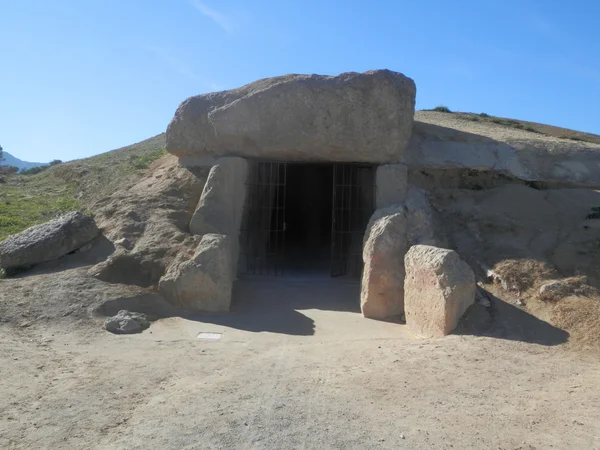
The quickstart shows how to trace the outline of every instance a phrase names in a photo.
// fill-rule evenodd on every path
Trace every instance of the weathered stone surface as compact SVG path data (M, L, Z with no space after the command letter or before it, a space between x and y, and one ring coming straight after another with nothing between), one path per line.
M406 321L408 327L415 333L428 337L437 337L449 334L457 325L460 318L469 306L474 302L476 288L475 277L470 267L454 251L425 245L415 245L410 248L405 257L406 276L404 290L404 298Z
M159 290L172 305L188 310L203 312L224 312L229 311L231 300L234 272L232 239L228 236L216 234L206 234L202 238L191 260L181 261L173 264L159 282Z
M196 209L190 222L190 230L192 234L203 235L208 233L225 234L232 237L238 237L246 194L246 181L248 173L248 164L245 159L237 157L220 158L211 169Z
M405 208L407 223L407 241L409 246L418 244L429 245L438 245L445 240L440 238L441 230L436 230L435 223L435 213L424 191L420 189L410 186L406 195Z
M99 231L93 219L79 212L74 211L49 222L34 226L20 233L10 236L4 241L0 243L0 268L15 268L29 266L53 260L65 255L79 248L97 236Z
M195 156L236 156L305 161L345 161L398 162L407 145L412 129L416 88L412 80L399 73L386 70L379 70L362 73L345 73L338 76L290 75L260 80L237 89L192 97L181 103L167 130L167 151L180 157Z
M373 215L367 230L363 254L364 265L361 290L361 311L365 317L376 319L384 319L400 315L404 312L404 265L403 256L406 251L406 221L403 206L380 209Z
M114 316L106 320L103 327L108 331L117 334L128 334L139 333L148 328L150 325L145 314L130 312L126 310L121 310Z
M400 164L385 164L377 167L376 174L376 210L405 202L407 191L407 166Z
M546 182L550 186L600 187L600 145L589 142L578 142L488 123L465 120L458 115L424 111L416 111L412 136L400 162L406 164L412 169L468 169L491 172L522 180Z

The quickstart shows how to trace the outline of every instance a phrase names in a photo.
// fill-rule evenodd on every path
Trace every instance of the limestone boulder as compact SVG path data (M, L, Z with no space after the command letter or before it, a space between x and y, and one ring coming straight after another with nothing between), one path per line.
M455 251L426 245L414 245L407 251L405 258L405 265L406 273L404 289L404 301L406 321L407 326L415 333L427 337L438 337L446 335L456 328L459 320L470 305L474 302L476 289L475 277L471 269L459 256Z
M93 218L89 217L78 211L73 211L49 222L34 226L18 234L10 236L0 244L0 268L7 269L31 266L37 264L54 260L78 249L99 235L99 231Z
M364 266L361 289L361 310L364 317L376 319L385 319L401 315L404 311L404 278L405 274L403 256L407 250L406 237L406 221L404 208L401 206L379 209L372 217L367 230L363 253Z
M167 129L167 151L182 158L191 157L240 156L282 160L395 162L400 160L410 138L413 121L416 89L414 81L399 73L386 70L378 70L362 73L344 73L338 76L290 75L260 80L237 89L191 97L180 105Z
M233 246L231 238L225 235L215 234L207 234L202 237L192 258L174 263L159 281L159 290L170 303L176 307L191 311L202 312L225 312L229 311L232 293L232 284L234 279Z

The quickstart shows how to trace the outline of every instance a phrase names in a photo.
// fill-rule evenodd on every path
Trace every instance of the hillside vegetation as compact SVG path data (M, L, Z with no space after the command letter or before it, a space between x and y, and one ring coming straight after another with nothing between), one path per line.
M451 114L457 118L473 122L485 123L490 125L526 131L537 134L561 139L565 139L573 141L586 142L600 145L600 135L573 130L560 127L533 122L493 116L486 113L456 112L452 111L446 106L439 106L431 110L422 110L425 111L432 111Z
M10 235L23 230L30 226L47 221L67 211L89 208L97 200L105 196L118 187L122 187L138 179L153 161L165 154L165 135L161 134L133 145L125 147L88 158L73 161L54 166L36 175L22 175L16 174L3 176L4 183L0 184L0 242Z

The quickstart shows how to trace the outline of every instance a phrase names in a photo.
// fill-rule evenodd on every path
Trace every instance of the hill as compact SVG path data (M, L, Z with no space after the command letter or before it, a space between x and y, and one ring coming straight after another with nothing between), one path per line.
M165 135L161 134L132 145L87 158L68 162L52 167L36 175L24 175L16 174L4 177L5 182L0 185L0 241L5 239L8 235L21 231L29 226L47 221L67 211L82 208L90 209L94 202L107 194L116 187L120 187L139 178L152 161L165 154Z
M30 162L22 160L16 157L5 151L4 150L2 154L4 159L0 162L0 166L13 166L19 168L19 170L24 170L36 167L45 165L47 163Z

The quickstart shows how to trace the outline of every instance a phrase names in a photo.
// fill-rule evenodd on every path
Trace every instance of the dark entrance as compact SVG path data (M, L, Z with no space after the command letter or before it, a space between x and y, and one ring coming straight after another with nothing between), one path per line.
M359 279L362 269L362 244L364 232L373 208L374 181L372 166L357 164L323 164L264 162L252 162L248 182L247 199L240 242L239 273L275 275L290 274L327 273L333 276L348 276Z

